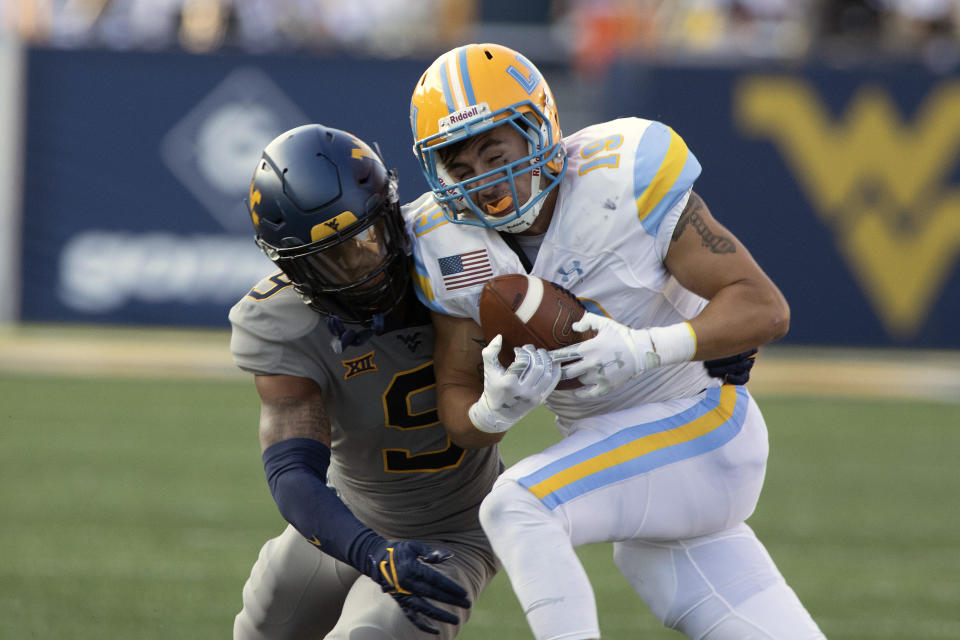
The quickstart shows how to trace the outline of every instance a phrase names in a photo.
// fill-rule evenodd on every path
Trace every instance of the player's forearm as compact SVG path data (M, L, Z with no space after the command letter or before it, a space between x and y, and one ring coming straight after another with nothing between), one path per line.
M305 438L292 438L272 445L264 451L263 458L268 485L282 515L305 538L319 549L365 573L369 570L367 559L373 550L384 543L384 539L356 518L349 509L326 484L326 471L329 464L329 449L320 442Z
M707 360L729 356L770 343L783 337L789 329L790 309L784 297L772 283L758 283L742 282L725 287L716 294L699 315L689 321L696 335L695 360Z

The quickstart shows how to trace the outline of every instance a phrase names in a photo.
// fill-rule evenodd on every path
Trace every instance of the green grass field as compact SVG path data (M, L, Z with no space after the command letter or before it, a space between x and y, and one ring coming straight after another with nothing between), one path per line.
M258 405L251 381L55 377L1 374L0 389L0 639L228 638L244 581L263 541L283 528L265 484L256 437ZM759 396L770 429L771 453L765 492L750 522L829 638L870 639L960 639L960 539L959 406L950 403ZM608 545L596 545L581 550L598 597L604 638L679 639L679 634L661 629L612 564ZM504 575L475 605L473 618L460 638L510 640L531 637ZM510 432L503 448L508 464L556 439L549 415L541 411Z

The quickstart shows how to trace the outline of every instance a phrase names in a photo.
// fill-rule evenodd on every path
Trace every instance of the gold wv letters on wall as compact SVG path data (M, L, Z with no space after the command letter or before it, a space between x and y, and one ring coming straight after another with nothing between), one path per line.
M946 184L950 171L956 167L960 150L960 81L946 82L934 89L917 111L914 122L904 122L886 89L866 84L855 93L841 118L832 120L815 92L804 80L792 77L750 76L735 87L733 110L739 128L750 135L767 137L774 143L821 220L831 229L839 249L889 335L907 340L920 330L955 264L960 250L960 191Z

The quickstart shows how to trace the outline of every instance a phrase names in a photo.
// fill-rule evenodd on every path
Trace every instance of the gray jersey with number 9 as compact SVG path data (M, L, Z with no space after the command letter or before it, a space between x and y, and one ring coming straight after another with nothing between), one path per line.
M502 468L496 447L479 450L463 450L450 442L437 414L433 359L434 333L428 319L372 338L360 346L348 347L338 354L330 346L332 337L323 318L304 304L280 272L259 282L228 314L233 327L231 349L234 360L241 369L259 374L283 374L312 379L321 387L332 428L332 454L328 480L359 519L388 538L427 538L478 528L477 509Z

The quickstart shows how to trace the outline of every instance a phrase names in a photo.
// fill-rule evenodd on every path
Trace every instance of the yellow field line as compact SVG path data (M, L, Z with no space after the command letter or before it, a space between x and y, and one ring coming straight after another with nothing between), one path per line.
M45 374L242 379L249 375L234 367L229 351L229 330L136 329L105 327L0 326L0 372ZM830 349L775 345L762 349L748 388L755 394L851 396L937 399L960 402L960 351L881 350Z
M806 356L794 353L797 347L768 347L762 354L753 372L749 386L752 393L759 395L814 395L928 399L960 402L960 355L954 352L913 352L905 350L892 350L880 357L873 351L858 352L846 349L831 353L826 351Z
M230 356L228 331L197 331L165 329L149 330L97 327L82 328L32 327L7 327L0 330L0 372L78 375L105 375L147 377L242 378L248 375L235 367Z

